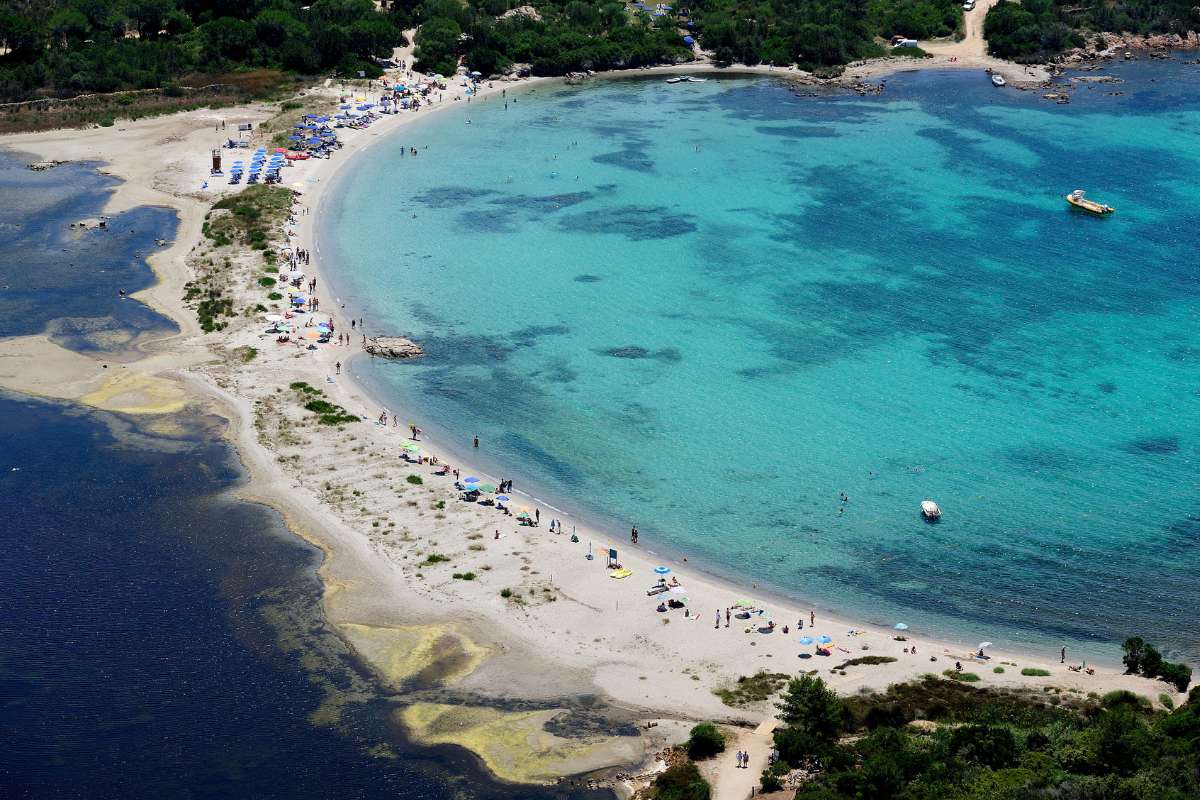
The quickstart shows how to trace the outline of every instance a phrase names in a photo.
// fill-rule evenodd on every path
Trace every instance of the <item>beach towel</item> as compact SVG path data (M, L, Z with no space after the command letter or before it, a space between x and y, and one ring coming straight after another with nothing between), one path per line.
M631 570L627 568L620 568L609 573L609 578L620 579L627 578L633 574Z

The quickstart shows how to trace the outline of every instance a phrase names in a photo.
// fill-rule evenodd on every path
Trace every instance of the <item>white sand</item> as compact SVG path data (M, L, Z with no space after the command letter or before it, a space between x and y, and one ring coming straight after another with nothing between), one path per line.
M771 600L770 615L780 626L805 619L804 634L828 633L836 640L833 656L800 659L799 631L764 633L743 620L714 630L714 613L757 591L699 574L685 563L668 565L686 586L697 620L678 612L657 613L647 595L656 561L628 543L628 532L579 530L580 544L548 531L549 517L562 516L543 508L541 528L524 528L493 510L459 501L447 478L433 477L430 467L405 465L398 456L408 430L361 422L341 429L318 426L286 386L304 380L344 407L373 421L381 407L346 374L327 382L359 347L326 346L313 353L277 344L258 319L237 318L221 333L202 335L179 297L190 274L188 256L200 240L200 224L211 198L230 189L220 179L204 194L210 149L221 141L214 119L258 121L272 113L264 106L194 112L102 129L9 136L1 144L53 159L100 158L125 182L109 202L109 212L147 202L176 208L182 218L177 241L150 260L161 281L141 298L178 321L183 333L143 346L152 355L122 367L129 374L173 381L198 402L211 404L232 420L231 435L252 479L239 493L278 508L297 533L322 548L327 557L321 569L328 618L348 637L401 635L400 626L442 626L486 651L472 672L450 671L455 688L496 696L554 698L597 692L644 718L762 720L771 706L740 710L725 707L711 690L762 669L790 673L813 668L841 692L875 688L953 667L956 658L981 676L980 686L1051 686L1080 693L1124 688L1154 697L1171 688L1105 667L1091 675L1071 673L1057 663L1057 653L991 652L987 663L972 663L964 646L933 641L912 630L906 643L894 641L892 633L820 613L814 630L808 624L809 609ZM0 360L0 385L59 397L86 398L107 380L84 357L49 353L55 346L41 338L22 364ZM329 161L306 161L288 170L286 182L303 181L306 188L297 208L298 246L313 249L312 223L330 174L374 141L457 101L448 99L422 112L393 115L363 131L342 132L346 146ZM169 391L134 384L128 410L152 413L173 408ZM238 307L264 300L251 278L259 254L245 255ZM844 676L829 673L832 665L865 654L894 656L894 664L851 667ZM604 568L604 547L612 541L633 577L614 581ZM991 671L1001 661L1046 669L1050 678L1026 678L1010 665L1002 676ZM378 670L409 669L382 640L362 650L393 655ZM230 356L235 347L256 346L259 356L248 364ZM318 290L342 332L351 330L322 291ZM535 85L529 82L496 85L483 95ZM449 556L446 563L422 564L430 552ZM611 761L629 760L628 750L612 749ZM171 164L166 179L155 177L163 160ZM476 580L454 580L452 574L470 571ZM421 442L427 453L439 454L437 443ZM0 350L2 359L22 357L10 348ZM421 487L406 482L408 475L422 476ZM905 654L902 648L915 643L920 655ZM521 600L501 598L507 587ZM585 559L589 540L597 559ZM102 397L122 396L118 385ZM321 279L319 263L307 271ZM602 763L593 751L585 763Z

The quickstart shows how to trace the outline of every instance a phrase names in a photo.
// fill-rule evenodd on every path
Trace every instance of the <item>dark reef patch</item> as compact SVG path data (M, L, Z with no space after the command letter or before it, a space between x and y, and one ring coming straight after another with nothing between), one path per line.
M426 190L413 196L414 201L430 208L451 208L468 204L475 200L499 193L494 190L460 186L444 186Z
M596 349L592 351L603 356L631 360L651 359L670 364L681 362L682 354L677 348L671 347L665 348L655 351L651 351L643 347L632 345L602 349Z
M604 279L600 276L589 274L582 274L574 277L573 281L580 283L598 283Z
M1178 436L1167 436L1139 438L1120 445L1120 449L1132 454L1147 454L1156 455L1177 453L1180 448Z
M653 173L655 169L654 162L643 149L628 146L620 150L598 155L591 157L594 163L605 164L640 173Z
M671 213L665 206L649 206L628 205L602 209L586 213L573 214L560 219L557 224L560 230L573 233L604 234L621 235L633 241L644 241L670 238L694 232L698 229L691 215Z
M765 135L793 139L820 138L835 138L838 134L835 128L825 126L797 125L783 127L759 126L755 128L756 132Z
M1118 388L1116 384L1109 382L1101 382L1096 385L1096 387L1102 394L1113 394L1117 392Z

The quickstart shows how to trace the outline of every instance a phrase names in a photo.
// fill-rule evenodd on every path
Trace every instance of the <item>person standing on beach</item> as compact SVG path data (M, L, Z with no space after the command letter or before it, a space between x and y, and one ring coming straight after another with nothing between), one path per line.
M1061 650L1061 658L1060 663L1065 663L1067 651L1065 645Z
M720 620L721 616L719 608L715 615L715 623L714 628L719 630L720 626Z
M730 623L731 615L730 608L727 607L725 611L725 619L726 623L725 627L728 628L730 627Z
M473 445L476 450L479 446L479 438L476 434L473 438Z
M540 508L535 508L535 523L540 524Z
M810 610L810 627L815 627L815 610Z
M639 533L636 525L631 528L631 542L636 545L638 542Z
M335 365L336 370L336 374L340 375L341 365L339 360Z

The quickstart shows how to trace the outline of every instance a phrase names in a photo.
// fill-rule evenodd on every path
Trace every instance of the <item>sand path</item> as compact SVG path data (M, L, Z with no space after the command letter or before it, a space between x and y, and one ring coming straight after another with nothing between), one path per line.
M752 730L739 729L736 737L728 737L725 753L720 754L712 785L712 800L746 800L753 795L758 795L761 775L768 763L770 753L773 748L773 733L778 723L774 717L768 717ZM740 751L747 752L749 756L748 767L737 768L736 755Z

